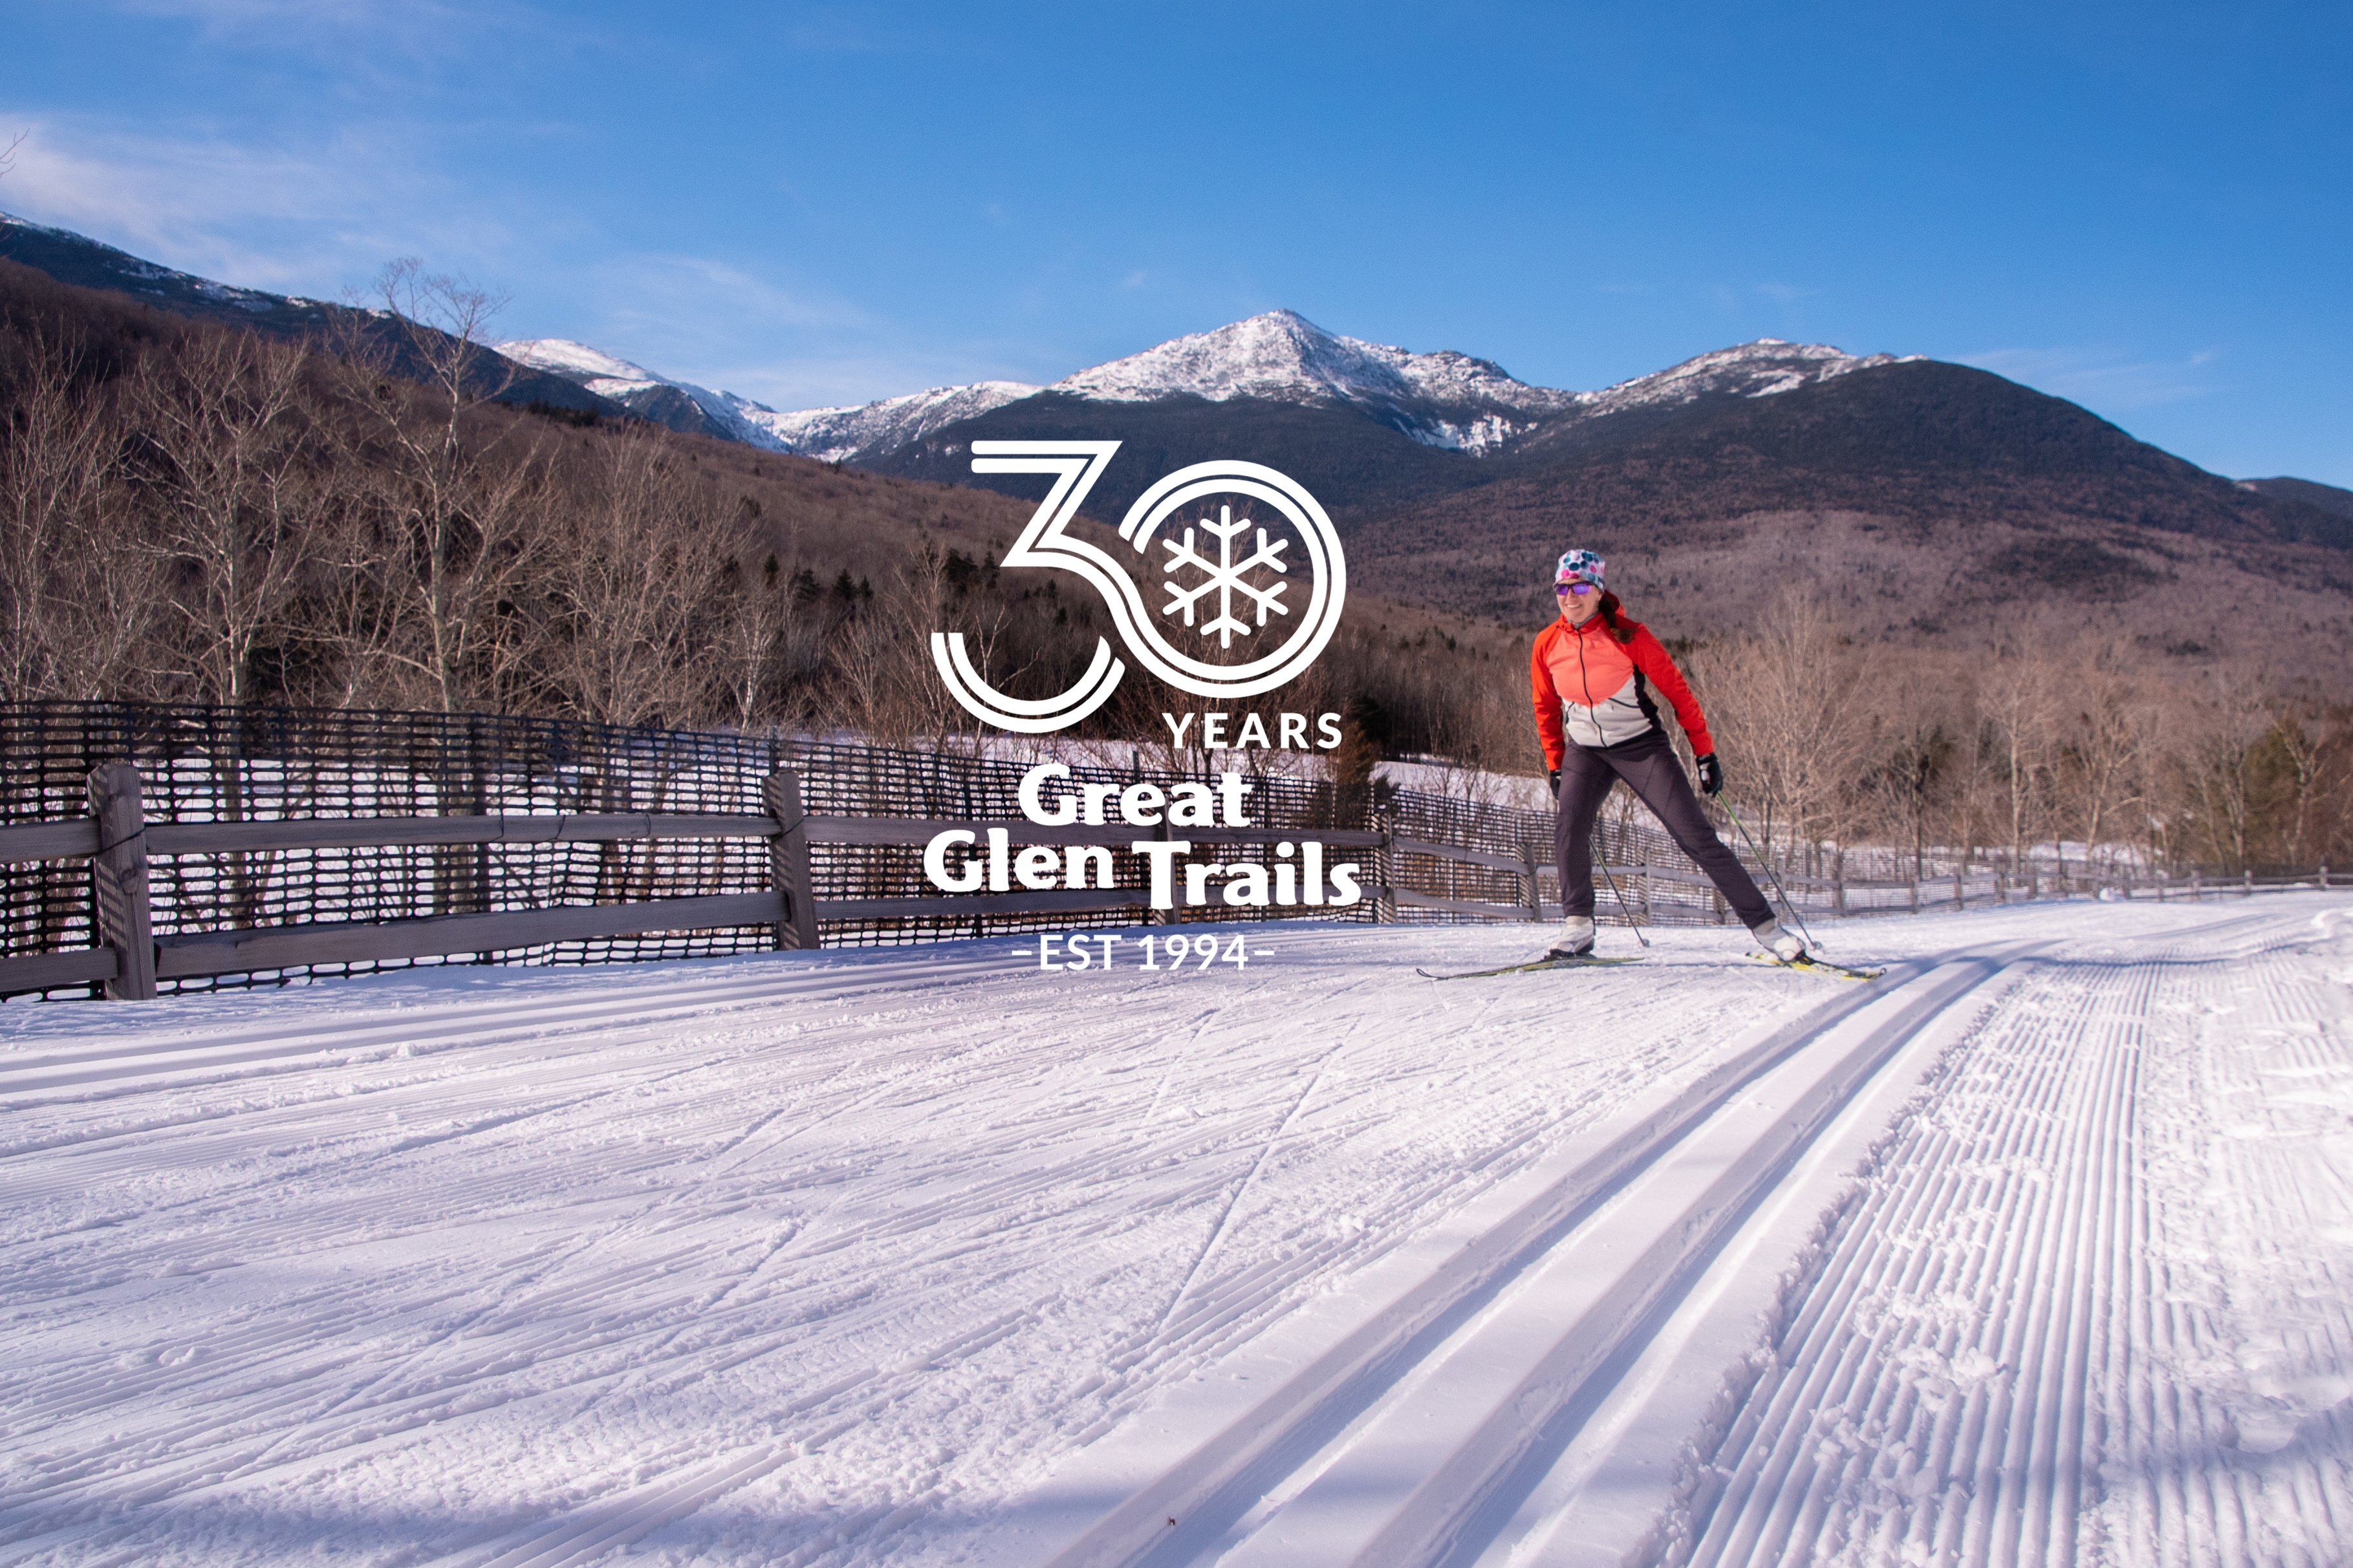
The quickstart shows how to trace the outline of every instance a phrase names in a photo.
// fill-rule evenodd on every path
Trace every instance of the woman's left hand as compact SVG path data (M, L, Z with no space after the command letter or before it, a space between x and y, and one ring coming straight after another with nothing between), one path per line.
M1694 759L1701 789L1710 796L1718 795L1724 787L1724 775L1722 766L1715 753L1712 752Z

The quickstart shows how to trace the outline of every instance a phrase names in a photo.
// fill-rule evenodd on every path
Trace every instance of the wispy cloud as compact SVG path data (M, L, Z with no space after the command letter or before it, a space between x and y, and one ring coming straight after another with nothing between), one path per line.
M801 292L754 275L728 262L690 255L652 253L623 256L600 263L594 269L596 289L609 320L634 324L723 322L726 334L759 334L780 330L822 332L864 331L878 324L869 313L845 300L818 291Z
M6 207L23 216L86 233L168 265L240 284L318 290L368 271L402 250L418 248L416 233L394 215L417 209L423 183L396 148L370 149L363 138L341 137L329 160L195 132L183 137L120 132L65 118L32 119L4 191Z
M567 258L559 286L531 272L566 247L549 226L508 211L494 195L459 186L408 128L345 129L315 151L299 152L198 130L175 137L69 116L14 117L0 109L0 126L30 130L0 190L0 207L32 220L74 230L174 268L238 285L331 297L374 276L387 259L406 254L515 295L499 327L508 332L573 337L670 374L787 408L859 403L932 386L1004 377L1017 355L933 341L837 293L706 255L635 252L599 261Z
M590 319L575 334L681 379L727 390L786 409L857 403L979 377L963 358L920 351L894 352L888 345L903 335L894 324L837 295L819 289L804 289L721 259L686 254L645 253L615 257L590 268Z
M2105 410L2116 411L2158 405L2205 395L2221 389L2211 370L2221 358L2221 351L2208 348L2179 358L2158 360L2136 359L2099 347L2000 349L1954 356L1958 362L1983 368L2047 393Z

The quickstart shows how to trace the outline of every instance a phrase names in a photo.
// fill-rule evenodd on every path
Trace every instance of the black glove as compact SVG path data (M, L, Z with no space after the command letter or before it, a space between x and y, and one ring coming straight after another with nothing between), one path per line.
M1548 791L1553 797L1557 799L1561 775L1561 770L1557 768L1548 770L1547 776Z
M1695 759L1695 763L1701 789L1711 797L1720 794L1724 786L1724 774L1722 766L1715 754L1712 752Z

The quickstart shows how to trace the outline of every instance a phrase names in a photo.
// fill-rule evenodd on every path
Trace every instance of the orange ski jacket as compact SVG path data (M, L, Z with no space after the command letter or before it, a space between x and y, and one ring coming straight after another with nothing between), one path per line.
M1564 615L1536 637L1532 653L1531 678L1535 714L1548 769L1561 767L1567 741L1589 749L1607 747L1640 738L1660 728L1651 686L1666 695L1697 757L1715 750L1701 709L1670 655L1643 625L1620 617L1620 624L1634 632L1630 643L1617 642L1603 616L1597 613L1577 626Z

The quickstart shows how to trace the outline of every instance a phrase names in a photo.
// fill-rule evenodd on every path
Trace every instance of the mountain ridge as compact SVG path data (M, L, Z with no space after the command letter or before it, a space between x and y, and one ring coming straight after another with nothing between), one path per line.
M322 336L348 328L369 337L398 364L409 353L401 331L385 330L379 312L359 306L238 288L153 263L77 233L0 212L0 258L28 267L60 283L122 294L152 307L213 324L239 327L280 339ZM630 412L616 403L597 397L571 379L500 358L477 372L478 384L500 401L619 417Z
M1765 339L1716 350L1597 391L1568 391L1516 381L1494 361L1451 350L1421 353L1330 332L1294 311L1278 309L1085 368L1044 386L1006 381L934 388L857 405L786 411L688 383L570 339L505 342L501 398L651 420L679 431L876 471L1026 495L1033 486L971 474L969 443L983 438L1117 437L1126 445L1091 507L1113 513L1160 472L1214 457L1264 461L1299 478L1365 544L1442 504L1451 518L1490 503L1568 518L1606 503L1631 516L1835 506L1909 517L1944 510L2094 525L2123 521L2217 538L2353 549L2353 493L2290 478L2231 482L2141 442L2085 410L1983 373L1925 359ZM371 311L213 282L156 265L81 236L0 213L0 253L69 283L111 289L179 313L289 336L318 332Z

